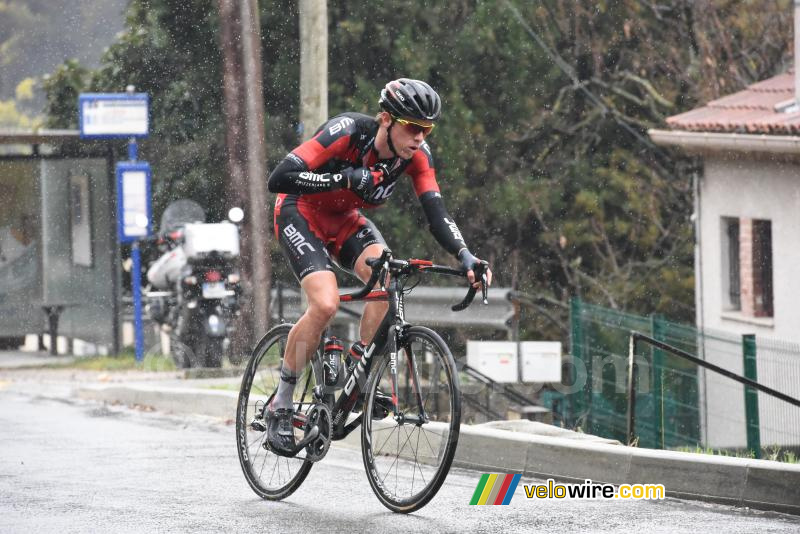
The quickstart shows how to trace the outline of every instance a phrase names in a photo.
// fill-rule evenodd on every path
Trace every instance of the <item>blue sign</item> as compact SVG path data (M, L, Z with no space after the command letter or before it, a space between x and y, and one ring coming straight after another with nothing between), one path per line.
M150 235L152 226L151 219L151 172L149 164L145 162L118 162L116 166L117 192L117 215L119 239L121 243L129 243Z
M147 93L85 93L78 96L80 130L82 138L112 138L147 137L149 133L149 98Z

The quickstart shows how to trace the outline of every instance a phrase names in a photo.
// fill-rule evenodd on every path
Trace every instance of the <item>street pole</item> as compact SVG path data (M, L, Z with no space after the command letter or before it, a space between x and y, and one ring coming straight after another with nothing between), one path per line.
M245 94L247 154L247 176L249 197L248 216L251 234L252 284L254 320L253 325L258 336L266 332L269 325L270 292L272 271L271 260L269 255L270 245L267 230L269 226L269 205L267 201L266 180L267 175L266 160L263 91L261 61L261 40L258 4L257 0L241 0L240 7Z
M299 124L300 136L303 141L310 139L315 130L328 118L328 33L327 0L299 0L299 21L301 56L300 60L300 111Z
M327 0L299 0L300 56L300 106L298 130L301 142L310 139L317 128L328 119L328 82L327 63L328 41L327 18ZM301 304L303 308L308 306L307 294L301 288Z

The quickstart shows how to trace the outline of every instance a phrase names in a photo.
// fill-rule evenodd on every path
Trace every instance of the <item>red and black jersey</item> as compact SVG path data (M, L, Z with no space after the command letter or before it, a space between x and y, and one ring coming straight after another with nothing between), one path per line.
M430 147L424 141L409 161L398 157L380 161L374 145L379 126L373 117L358 113L345 113L334 117L321 126L312 138L299 146L286 156L270 175L268 185L270 191L279 194L275 206L299 203L330 214L342 213L361 208L376 208L387 201L402 176L407 174L411 179L413 188L423 207L432 232L445 249L454 254L466 246L456 225L446 212L437 182ZM369 202L364 201L352 191L335 187L336 182L342 179L340 173L344 168L357 167L371 168L381 162L389 171L389 176L377 188Z

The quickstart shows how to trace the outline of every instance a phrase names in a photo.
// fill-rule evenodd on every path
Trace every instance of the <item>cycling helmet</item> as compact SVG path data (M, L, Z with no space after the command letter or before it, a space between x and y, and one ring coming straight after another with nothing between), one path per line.
M428 84L423 81L405 78L389 81L381 92L379 102L380 108L398 118L407 118L432 121L439 120L441 113L441 101L439 95Z

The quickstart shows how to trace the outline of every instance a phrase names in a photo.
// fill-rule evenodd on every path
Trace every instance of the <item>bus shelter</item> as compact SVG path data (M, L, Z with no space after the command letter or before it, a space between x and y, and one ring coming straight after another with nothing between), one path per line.
M50 131L28 132L0 130L0 339L6 348L13 348L28 334L51 333L55 327L58 334L69 339L80 339L99 352L118 352L120 325L120 266L116 234L114 181L112 155L109 145L82 141L76 131ZM57 347L51 342L51 351Z

